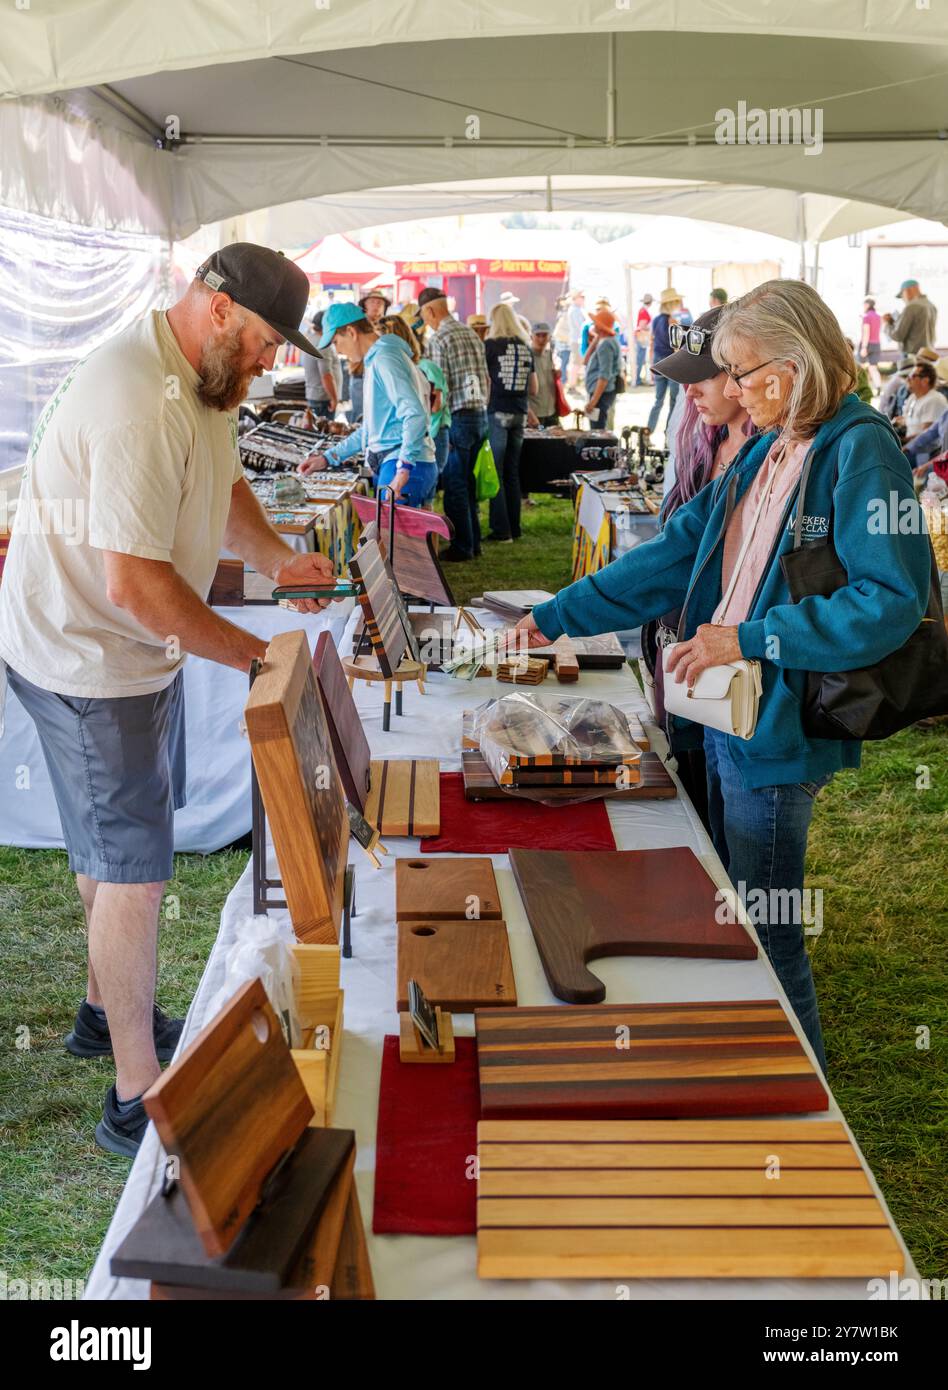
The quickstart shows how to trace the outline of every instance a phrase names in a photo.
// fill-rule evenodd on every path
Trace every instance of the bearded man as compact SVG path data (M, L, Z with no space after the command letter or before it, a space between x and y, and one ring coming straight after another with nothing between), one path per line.
M114 1055L116 1072L95 1137L106 1150L134 1156L148 1122L141 1099L175 1049L183 1022L165 1017L155 1002L157 921L166 880L173 874L173 811L184 803L183 661L188 652L246 672L255 658L265 659L266 642L225 620L205 603L223 545L277 583L329 584L333 570L324 556L295 554L272 528L246 481L238 457L236 411L252 378L272 368L276 350L286 338L308 353L314 349L298 329L310 293L306 276L296 265L267 248L239 242L211 255L177 304L137 321L76 366L49 401L39 421L30 450L0 595L0 669L37 726L87 922L89 953L87 994L64 1045L75 1057ZM68 502L80 526L56 530ZM298 606L311 611L326 604L309 600Z

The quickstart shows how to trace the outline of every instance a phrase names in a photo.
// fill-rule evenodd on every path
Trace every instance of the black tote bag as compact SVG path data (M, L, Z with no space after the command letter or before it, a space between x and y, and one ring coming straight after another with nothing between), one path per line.
M808 672L803 705L803 728L808 737L850 740L882 740L922 718L948 713L948 641L934 552L928 537L931 560L931 579L928 605L921 623L902 646L871 667L832 673ZM831 510L828 540L802 545L801 531L810 460L808 455L801 477L792 551L781 557L780 563L794 604L809 596L828 597L850 581L833 543L833 515Z

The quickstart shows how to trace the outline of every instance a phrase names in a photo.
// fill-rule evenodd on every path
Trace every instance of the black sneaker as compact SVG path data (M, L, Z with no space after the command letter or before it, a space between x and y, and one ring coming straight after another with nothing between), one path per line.
M95 1138L100 1147L113 1153L134 1158L139 1150L148 1122L148 1117L141 1099L125 1114L119 1112L116 1091L114 1085L107 1090L102 1120L96 1125Z
M111 1055L113 1049L107 1022L102 1022L85 999L77 1014L73 1030L65 1038L64 1045L71 1054L85 1058L99 1057ZM153 1028L156 1054L159 1061L169 1061L173 1055L182 1031L184 1020L168 1018L155 1003L153 1013Z
M469 561L472 557L471 555L459 550L453 546L449 546L448 548L438 554L439 561L451 563Z

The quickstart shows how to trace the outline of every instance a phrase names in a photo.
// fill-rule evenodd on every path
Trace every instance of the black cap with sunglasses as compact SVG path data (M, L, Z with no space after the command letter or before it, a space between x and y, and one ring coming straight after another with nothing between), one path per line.
M710 379L718 375L723 370L711 357L711 344L716 327L725 306L718 306L705 312L696 319L691 327L686 328L676 323L669 324L669 342L677 350L652 365L652 371L682 384L687 385Z

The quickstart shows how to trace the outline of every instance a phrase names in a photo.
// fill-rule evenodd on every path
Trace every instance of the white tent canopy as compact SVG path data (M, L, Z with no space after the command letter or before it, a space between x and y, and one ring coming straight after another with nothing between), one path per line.
M344 231L399 222L485 214L541 213L634 214L718 222L795 241L819 242L905 219L910 216L874 205L819 195L739 185L615 177L556 176L548 179L526 176L520 179L498 179L370 189L288 203L269 210L259 238L282 247L305 243L315 230Z
M314 230L341 230L387 219L384 209L348 222L362 200L431 199L452 212L451 198L478 199L478 211L497 210L512 197L566 208L675 213L743 224L796 240L816 240L892 220L892 212L948 221L948 142L942 138L948 19L940 7L918 10L914 0L770 0L523 0L470 3L289 0L243 7L217 0L129 0L104 8L84 0L63 1L4 13L0 84L18 99L0 103L0 203L85 224L183 237L203 225L258 208L313 198L334 220ZM757 107L822 111L822 147L717 143L718 111Z

